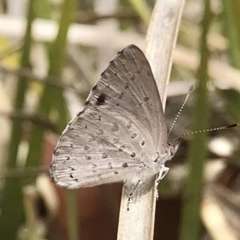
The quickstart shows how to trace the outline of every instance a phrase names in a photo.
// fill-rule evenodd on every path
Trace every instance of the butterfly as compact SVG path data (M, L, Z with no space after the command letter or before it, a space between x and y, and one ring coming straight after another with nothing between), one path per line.
M169 170L164 164L173 157L179 146L179 141L168 142L168 138L166 122L161 101L155 80L150 65L143 52L136 45L129 45L119 52L103 72L87 98L84 108L67 126L63 132L58 142L53 154L52 162L50 166L50 174L54 182L58 185L71 189L95 186L108 183L121 182L135 184L135 189L137 185L156 175L156 181L161 180ZM129 189L129 194L132 194L133 189Z

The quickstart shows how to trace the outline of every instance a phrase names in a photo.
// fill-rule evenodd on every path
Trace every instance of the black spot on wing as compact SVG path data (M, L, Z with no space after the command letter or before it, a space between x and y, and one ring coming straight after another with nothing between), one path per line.
M92 91L95 91L97 88L97 84L95 84L92 89Z
M121 166L124 168L128 167L128 165L129 164L125 163Z
M55 156L58 156L59 154L59 152L57 148L53 151L53 155Z
M138 135L135 133L133 133L131 136L132 140L133 139Z
M96 104L97 106L104 105L105 102L107 97L106 94L103 93L99 95L97 99Z
M133 152L132 154L131 152L131 157L135 157L136 155L137 154Z
M143 101L144 99L144 102L148 102L150 98L148 97L144 97Z

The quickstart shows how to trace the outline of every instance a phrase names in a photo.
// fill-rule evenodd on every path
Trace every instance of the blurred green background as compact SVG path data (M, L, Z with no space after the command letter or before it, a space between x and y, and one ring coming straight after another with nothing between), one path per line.
M82 108L89 92L101 73L116 53L128 44L135 44L144 50L145 46L145 38L155 1L150 0L14 0L0 0L0 7L0 182L0 238L5 240L20 239L60 239L88 239L116 239L121 189L121 183L73 191L58 188L52 184L48 174L48 167L51 161L52 153L59 137L67 124ZM194 129L211 128L228 125L235 122L240 123L240 13L240 0L217 0L209 2L208 0L188 0L185 4L176 47L173 56L173 66L169 85L166 112L169 127L192 83L195 89L174 128L172 138L179 136ZM202 133L184 137L181 147L176 156L169 164L171 169L168 175L159 185L160 196L157 205L154 239L174 240L179 239L240 239L240 208L239 127L210 133L207 137ZM206 161L196 161L199 156Z

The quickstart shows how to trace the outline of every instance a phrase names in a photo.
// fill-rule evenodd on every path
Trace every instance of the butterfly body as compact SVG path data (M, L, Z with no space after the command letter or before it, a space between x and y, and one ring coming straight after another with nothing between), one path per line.
M159 173L167 160L170 160L176 152L178 145L172 145L167 143L167 129L161 102L157 87L149 64L146 58L140 49L133 45L130 45L122 50L110 63L96 84L93 88L86 101L84 109L68 125L60 138L53 155L53 159L50 169L50 173L54 182L61 186L69 188L89 187L112 182L143 182L147 179Z

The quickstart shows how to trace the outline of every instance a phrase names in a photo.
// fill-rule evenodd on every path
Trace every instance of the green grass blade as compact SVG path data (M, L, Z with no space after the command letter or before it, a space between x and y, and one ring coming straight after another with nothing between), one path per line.
M72 19L73 14L75 10L76 2L75 0L71 0L69 1L65 0L62 7L62 15L61 19L59 23L59 29L58 34L55 40L51 45L50 54L49 53L50 63L49 76L61 77L62 71L65 61L67 38L67 31ZM45 116L49 116L53 108L58 113L59 119L60 124L58 124L59 128L58 127L60 133L66 125L68 120L68 114L65 100L63 94L62 90L56 88L52 86L46 85L40 100L38 112ZM31 133L30 140L29 151L27 159L27 166L35 166L39 164L41 159L42 153L42 149L44 134L44 129L40 129L38 126L34 126Z
M200 134L194 135L193 139L190 144L188 159L189 173L186 183L186 187L184 195L183 204L182 224L181 228L180 237L181 240L188 240L199 239L200 227L201 226L200 219L200 214L201 194L203 179L203 169L206 156L206 136L205 132ZM198 88L196 91L196 99L193 117L193 129L206 129L208 125L209 113L209 109L207 99L207 92L206 85L208 77L207 70L208 63L209 57L209 50L208 52L206 37L209 30L211 16L209 0L205 0L205 6L204 17L202 23L202 35L200 51L201 53L201 60L200 65L198 71Z
M230 0L232 1L226 0L222 0L223 5L224 9L225 23L225 27L227 35L229 42L229 48L230 58L233 65L239 69L240 69L240 16L239 12L240 6L240 2L237 0Z
M151 15L151 12L145 0L129 0L129 1L132 5L143 21L147 24L149 23Z
M232 65L237 68L240 69L240 16L239 12L240 6L240 2L237 0L227 1L229 0L222 0L224 17L225 23L224 21L225 26L224 26L226 31L225 32L229 42L228 53L229 51L229 58ZM240 122L239 107L240 105L239 92L231 90L227 91L222 91L221 90L220 95L224 100L230 111L231 116L238 122Z
M63 69L65 64L66 57L67 35L69 26L73 18L76 8L77 4L76 0L64 0L62 7L62 12L61 17L59 23L59 30L56 38L54 42L50 45L49 52L49 58L50 66L48 74L50 76L61 78ZM52 86L46 85L42 96L40 100L38 112L46 116L50 116L53 110L55 110L55 115L58 114L58 129L59 133L64 129L69 119L68 112L64 96L62 91ZM29 151L27 159L27 166L34 166L40 164L42 153L42 148L44 140L44 130L34 125L33 127L30 139ZM73 192L66 191L67 216L68 226L72 226L68 229L69 231L69 239L79 239L75 236L78 236L78 222L72 219L77 219L77 215L76 204L72 205L73 199Z
M38 18L49 19L51 19L51 9L49 0L36 0L36 5L35 5L37 10L37 14L36 12Z
M1 238L6 240L10 240L14 239L20 223L23 219L23 207L22 202L21 183L12 179L6 179L5 186L1 194L2 196L1 208L0 227L0 234ZM22 54L20 66L24 68L29 68L31 67L29 59L32 44L31 43L31 29L32 23L34 19L34 6L35 0L29 1L27 19L28 19L25 37L24 36ZM12 168L16 166L16 164L18 149L21 139L22 131L21 120L15 119L13 122L9 146L9 152L7 162L7 167ZM18 110L23 108L24 105L25 95L27 88L27 82L24 77L20 77L17 86L16 95L14 103L14 108Z

